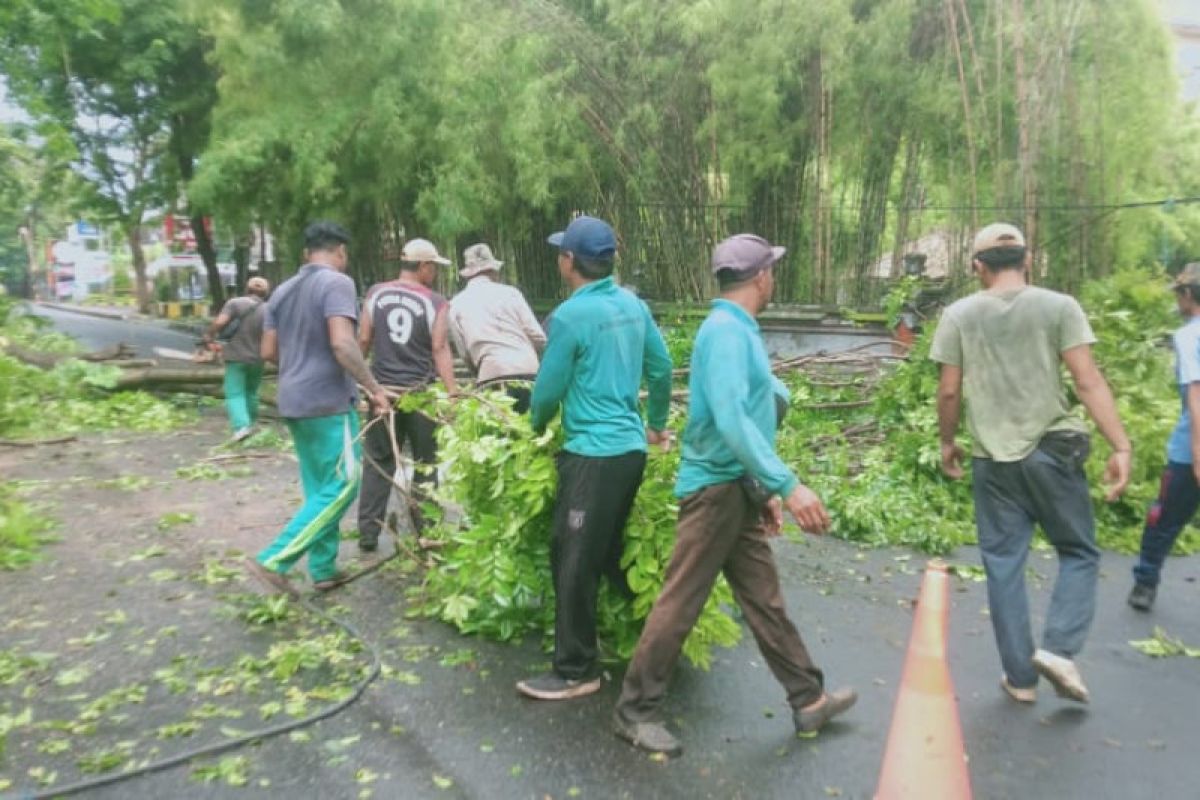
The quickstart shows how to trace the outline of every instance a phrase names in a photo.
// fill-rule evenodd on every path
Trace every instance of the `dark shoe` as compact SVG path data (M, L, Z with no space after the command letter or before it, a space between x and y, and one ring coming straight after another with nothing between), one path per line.
M601 680L599 676L593 678L578 680L565 679L552 672L533 678L519 681L516 686L520 693L532 698L544 700L566 700L593 694L601 689Z
M244 563L244 567L249 574L271 593L275 594L282 593L294 598L299 597L299 593L287 578L282 574L267 568L252 558L247 558Z
M1138 583L1135 583L1128 597L1127 601L1129 606L1141 612L1148 612L1152 610L1156 597L1156 587Z
M1052 653L1043 649L1038 649L1033 656L1033 665L1040 675L1051 683L1059 697L1076 701L1085 704L1089 702L1089 692L1076 665L1072 659Z
M625 720L618 711L613 713L613 732L620 738L640 749L653 753L661 753L673 758L682 754L681 744L662 724L654 722L630 722Z
M369 540L360 538L358 542L358 549L360 553L373 553L377 551L378 547L378 539Z
M858 698L854 689L844 688L831 692L826 692L816 704L803 708L794 709L793 720L797 734L803 736L815 735L824 725L853 706Z
M313 588L319 592L326 592L343 585L348 582L351 575L348 573L339 572L329 579L313 582Z

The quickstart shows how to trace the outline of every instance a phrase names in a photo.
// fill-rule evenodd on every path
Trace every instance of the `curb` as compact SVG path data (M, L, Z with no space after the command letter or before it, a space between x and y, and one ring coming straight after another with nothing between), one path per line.
M121 311L42 301L31 301L31 305L48 308L81 315L107 319L128 320L139 315L133 310Z

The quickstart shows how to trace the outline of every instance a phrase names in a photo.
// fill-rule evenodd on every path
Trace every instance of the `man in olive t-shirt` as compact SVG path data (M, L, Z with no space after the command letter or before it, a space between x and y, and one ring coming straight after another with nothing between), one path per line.
M931 357L942 365L937 401L943 470L950 478L961 478L963 450L954 442L965 388L968 427L974 442L972 470L977 535L988 582L989 610L1003 667L1002 688L1017 702L1034 703L1039 674L1047 678L1060 696L1087 703L1089 694L1073 658L1082 648L1093 617L1099 559L1091 501L1083 467L1090 448L1085 422L1071 411L1063 385L1061 364L1066 364L1079 398L1114 451L1108 461L1109 501L1116 499L1129 481L1132 448L1117 414L1109 387L1093 361L1090 345L1096 340L1079 304L1069 296L1026 284L1027 253L1023 234L1010 224L993 224L980 231L974 241L972 265L984 288L945 309L933 340ZM1042 647L1035 651L1024 582L1025 563L1035 523L1039 524L1058 553L1060 568L1046 618Z

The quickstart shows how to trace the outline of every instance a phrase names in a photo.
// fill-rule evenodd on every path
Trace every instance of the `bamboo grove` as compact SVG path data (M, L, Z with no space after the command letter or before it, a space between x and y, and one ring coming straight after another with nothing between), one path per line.
M1200 124L1179 98L1171 42L1154 0L353 0L234 0L145 2L13 0L5 65L17 100L39 85L27 72L68 70L56 42L127 36L125 51L148 54L138 98L163 97L194 121L195 172L167 183L192 215L209 214L226 233L259 224L277 234L280 253L270 273L291 270L299 226L316 215L337 218L353 227L356 275L364 284L391 274L399 241L420 234L453 251L480 239L491 241L528 295L553 299L561 289L543 237L578 210L612 219L623 243L622 279L653 299L700 300L711 291L703 265L711 244L730 231L753 230L790 247L778 300L866 305L879 301L885 279L903 273L903 255L918 250L950 273L963 268L967 237L980 223L1003 218L1025 226L1038 255L1037 279L1072 291L1118 267L1163 262L1169 267L1200 256L1200 205L1156 201L1200 196ZM199 51L214 86L179 93ZM163 29L150 31L151 6Z

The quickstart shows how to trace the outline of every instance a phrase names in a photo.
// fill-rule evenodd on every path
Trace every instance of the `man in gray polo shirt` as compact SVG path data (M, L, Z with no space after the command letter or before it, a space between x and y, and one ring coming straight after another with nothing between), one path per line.
M314 222L305 231L307 265L277 289L267 305L262 344L263 358L279 364L278 408L290 431L298 458L305 499L304 504L275 540L247 565L253 575L271 588L291 594L295 593L284 573L307 552L309 571L315 588L323 591L339 584L335 567L339 540L339 521L357 495L360 473L359 423L355 407L357 382L368 392L372 405L382 413L391 405L390 396L371 375L356 342L357 299L353 281L346 275L349 235L341 226L330 222Z

